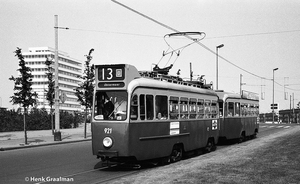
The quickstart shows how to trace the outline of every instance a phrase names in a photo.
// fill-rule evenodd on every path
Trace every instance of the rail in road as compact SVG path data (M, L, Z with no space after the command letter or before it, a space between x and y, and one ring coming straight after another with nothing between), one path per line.
M260 128L289 128L292 126L286 125L261 125Z
M115 181L123 177L138 174L141 172L147 171L150 169L160 169L160 166L150 166L139 169L134 169L125 165L117 166L112 164L112 167L102 166L101 164L91 152L91 142L89 141L83 142L60 145L56 145L26 149L6 151L0 153L0 162L6 166L1 168L0 169L0 177L3 183L46 183L50 180L72 180L71 184L80 183L107 183L111 181ZM258 139L280 131L287 131L298 125L292 124L260 124L260 127L258 135ZM224 145L218 146L218 149L214 152L218 152L224 148L232 146L233 148L236 146L228 145ZM201 156L207 157L211 154L206 154ZM248 144L251 140L241 144ZM57 182L61 184L66 182Z
M265 123L261 123L260 125L258 137L262 137L267 136L271 134L273 134L277 132L289 129L291 129L296 126L299 126L299 124L279 124Z
M136 174L140 172L142 172L142 170L134 170L130 167L123 166L117 165L113 165L109 166L105 166L98 168L68 175L58 177L58 178L50 178L52 177L46 178L34 178L37 180L44 180L40 182L35 183L37 184L41 184L50 182L51 179L53 180L68 181L72 181L72 183L87 183L91 184L106 183L129 175Z

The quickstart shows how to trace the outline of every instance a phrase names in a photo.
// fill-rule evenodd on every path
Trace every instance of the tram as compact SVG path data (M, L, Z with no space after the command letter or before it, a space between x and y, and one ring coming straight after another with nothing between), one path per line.
M246 91L242 91L242 95L230 93L222 91L217 91L219 99L220 121L220 125L219 140L238 140L240 143L248 138L255 138L259 130L259 122L257 121L259 114L259 96L254 93Z
M220 128L218 94L211 89L207 89L207 85L190 83L178 80L174 77L169 77L153 72L139 72L134 66L126 64L117 64L115 65L96 65L96 80L93 109L92 114L92 145L93 155L95 155L103 161L111 161L115 162L151 160L159 158L168 162L175 162L181 159L183 154L186 152L203 148L208 152L215 150L219 135Z

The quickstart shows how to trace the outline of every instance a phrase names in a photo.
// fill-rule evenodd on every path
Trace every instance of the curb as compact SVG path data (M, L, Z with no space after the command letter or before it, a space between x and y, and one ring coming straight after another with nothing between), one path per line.
M82 142L87 141L91 141L91 138L87 138L85 139L73 140L61 142L54 142L41 144L33 145L20 146L10 147L3 148L2 146L0 149L0 151L7 151L11 150L24 149L37 147L41 147L55 145L66 144L71 143Z

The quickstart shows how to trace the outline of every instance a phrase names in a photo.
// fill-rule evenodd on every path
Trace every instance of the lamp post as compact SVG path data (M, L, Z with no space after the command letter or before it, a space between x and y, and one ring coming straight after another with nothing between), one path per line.
M272 104L272 122L274 125L274 107L275 109L274 100L274 73L277 69L278 71L278 68L274 68L276 69L273 69L273 91Z
M218 90L218 49L223 47L225 45L223 44L216 46L216 90Z

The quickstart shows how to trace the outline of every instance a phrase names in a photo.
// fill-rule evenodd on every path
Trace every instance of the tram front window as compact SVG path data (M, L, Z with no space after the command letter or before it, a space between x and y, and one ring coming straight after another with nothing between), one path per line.
M94 111L94 119L97 120L126 120L127 116L127 96L128 96L126 91L102 91L96 93L95 101L94 106L95 104Z

